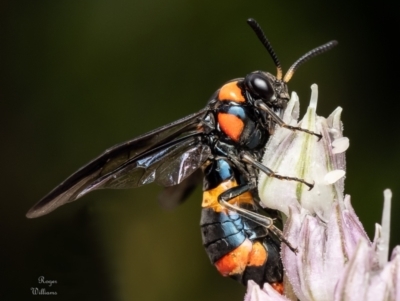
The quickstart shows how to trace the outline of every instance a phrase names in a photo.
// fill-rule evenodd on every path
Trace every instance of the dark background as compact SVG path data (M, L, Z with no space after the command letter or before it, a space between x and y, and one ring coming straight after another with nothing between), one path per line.
M24 213L37 201L74 171L108 147L201 109L213 92L226 81L258 69L276 72L273 63L246 23L248 17L256 18L264 29L285 69L305 52L332 39L339 40L340 46L302 66L291 81L290 89L298 92L304 110L309 100L311 83L319 84L319 114L326 116L338 106L343 107L344 134L352 141L347 156L348 163L346 193L351 194L354 206L371 238L375 223L380 222L384 188L390 187L394 193L391 245L400 244L399 222L396 218L400 209L399 200L400 141L398 76L399 66L399 9L395 1L382 1L370 5L363 1L298 1L235 1L135 0L93 1L50 0L46 1L2 1L0 5L0 98L1 169L0 236L0 300L21 300L242 300L245 289L234 281L222 278L210 264L202 247L199 227L201 192L200 187L187 202L172 212L163 211L156 201L160 188L154 185L134 190L95 192L40 219L27 220ZM57 292L57 296L32 296L31 286ZM58 281L51 287L37 284L39 276Z

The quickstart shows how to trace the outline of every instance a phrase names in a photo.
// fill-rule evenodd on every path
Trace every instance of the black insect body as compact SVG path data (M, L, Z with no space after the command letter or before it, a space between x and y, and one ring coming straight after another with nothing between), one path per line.
M279 240L289 244L283 237L271 218L257 213L258 194L256 188L258 175L260 170L270 176L286 180L295 180L311 187L313 186L301 179L277 175L265 166L260 163L266 143L272 134L276 125L311 134L320 138L319 134L285 124L281 118L289 98L287 83L299 65L309 59L335 46L337 41L330 42L307 53L294 63L282 80L282 68L270 44L256 21L249 18L248 22L270 54L277 68L277 76L261 71L252 72L245 77L229 81L214 93L205 108L200 111L109 149L70 176L29 210L27 217L34 218L47 214L63 204L74 201L93 190L104 188L132 188L154 182L166 187L162 194L162 199L170 204L180 203L201 180L201 172L203 172L203 198L201 224L203 243L211 261L224 276L231 276L246 285L249 278L260 284L267 282L273 284L278 291L282 291L282 281L283 269L279 257Z
M248 212L256 213L258 209L256 203L258 199L255 191L239 191L248 183L228 159L221 157L215 159L205 168L203 198L201 219L200 223L203 243L210 260L222 275L231 277L246 285L248 280L252 280L261 285L266 282L270 283L279 292L283 293L283 267L280 258L280 241L269 234L268 228L251 219L244 218L234 210L229 210L217 200L221 194L235 192L236 188L240 194L229 201L230 204Z

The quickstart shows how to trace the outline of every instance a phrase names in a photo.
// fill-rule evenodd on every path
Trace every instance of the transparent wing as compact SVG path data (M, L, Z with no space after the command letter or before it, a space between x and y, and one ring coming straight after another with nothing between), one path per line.
M198 169L180 183L173 186L165 187L158 197L158 201L163 208L169 210L173 209L177 206L184 202L198 185L202 182L203 176L202 170Z
M138 187L149 183L156 182L161 185L167 187L179 184L205 163L211 154L209 146L202 143L198 135L183 138L148 152L134 159L127 162L116 170L101 177L85 188L78 196L78 198L93 190L107 188L122 189Z
M29 210L26 216L31 219L47 214L63 204L74 201L89 191L100 188L113 188L136 187L151 182L151 173L156 171L160 177L157 181L162 185L169 186L179 182L179 174L184 177L189 175L190 168L187 166L196 159L190 154L186 159L184 151L195 153L200 144L194 144L205 130L203 121L210 110L206 108L196 113L188 116L124 143L115 146L107 150L101 155L82 167L54 189ZM172 176L164 175L164 171L173 174L172 168L182 164L182 169ZM111 181L110 174L127 184L117 185L118 181ZM142 164L145 168L132 168L136 164ZM144 173L138 182L135 177L142 172ZM125 172L129 174L133 179L129 179ZM183 168L187 168L188 172L183 172ZM138 183L134 186L127 183ZM100 184L103 180L105 185ZM164 160L170 156L169 160Z

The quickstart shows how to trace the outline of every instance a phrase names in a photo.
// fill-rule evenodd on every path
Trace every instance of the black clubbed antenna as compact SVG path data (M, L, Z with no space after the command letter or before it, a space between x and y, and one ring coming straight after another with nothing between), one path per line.
M281 65L278 58L273 49L270 42L268 40L265 35L260 26L254 19L250 18L246 21L251 27L261 42L267 50L272 58L277 69L277 73L276 78L281 81L283 73Z
M292 77L294 73L300 65L312 58L331 49L337 45L338 43L337 41L333 40L310 51L305 54L301 57L294 63L292 65L286 73L284 77L283 82L287 83Z

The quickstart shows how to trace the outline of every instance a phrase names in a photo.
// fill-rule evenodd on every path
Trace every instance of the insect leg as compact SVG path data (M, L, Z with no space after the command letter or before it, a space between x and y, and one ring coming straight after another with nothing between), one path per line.
M275 235L278 239L286 244L293 252L297 253L297 248L293 247L289 241L285 239L281 230L277 228L274 224L274 220L268 217L246 209L239 207L233 204L229 203L229 201L255 188L250 184L243 184L238 186L231 188L220 194L218 198L218 202L223 206L228 209L236 212L242 216L253 221L261 226L265 227Z
M314 182L313 184L309 183L302 179L295 177L282 176L277 174L267 167L256 160L250 155L244 152L241 155L241 157L242 161L249 164L254 167L260 170L266 174L271 177L274 177L278 179L292 181L296 181L304 184L309 187L309 191L310 190L314 187Z
M268 113L271 117L279 126L295 131L300 131L313 135L317 136L319 138L318 141L322 138L322 135L309 130L298 127L292 126L285 123L274 111L261 100L256 100L254 104L257 108L264 111Z

